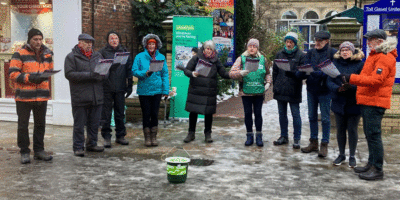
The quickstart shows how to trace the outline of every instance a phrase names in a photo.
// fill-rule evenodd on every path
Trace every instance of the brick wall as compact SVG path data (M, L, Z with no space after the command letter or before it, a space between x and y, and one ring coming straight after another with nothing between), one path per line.
M134 51L136 45L134 40L135 36L133 29L133 20L131 14L131 5L129 0L82 0L82 28L83 32L92 35L96 40L95 46L95 50L99 50L106 45L106 40L105 38L108 31L113 30L117 31L121 35L120 42L124 46L135 55L138 53ZM92 3L94 3L94 21L92 17ZM92 29L92 23L94 22L94 35ZM114 12L113 8L114 4L116 6L116 10Z

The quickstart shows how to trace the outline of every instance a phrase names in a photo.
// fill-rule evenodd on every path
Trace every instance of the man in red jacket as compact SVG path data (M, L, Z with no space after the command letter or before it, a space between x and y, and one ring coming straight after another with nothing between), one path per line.
M394 83L396 71L397 41L395 38L387 38L385 31L377 29L369 32L363 36L367 38L367 44L371 51L360 74L343 75L345 80L352 84L358 86L356 94L357 104L362 105L363 129L367 140L369 152L369 156L367 165L363 167L358 167L354 168L354 172L359 173L359 178L367 180L383 179L383 159L384 153L381 135L381 123L385 110L390 108L392 91L392 87Z

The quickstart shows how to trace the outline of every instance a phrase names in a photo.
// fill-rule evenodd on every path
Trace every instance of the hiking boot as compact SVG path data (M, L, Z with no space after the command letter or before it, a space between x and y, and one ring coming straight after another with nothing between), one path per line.
M318 157L326 157L328 153L328 143L322 142L321 141L320 148L318 153Z
M369 168L369 171L362 173L359 174L359 178L361 179L368 180L374 180L383 179L384 174L383 171L384 170L379 170L374 167L374 166L371 166L370 170Z
M115 142L122 145L129 145L129 142L123 137L119 138L117 138Z
M154 127L152 127L150 131L150 135L151 145L154 146L158 146L157 137L158 127L156 126Z
M104 144L103 142L104 148L111 148L111 139L104 139Z
M195 132L189 131L187 136L186 137L183 141L186 143L188 143L194 140L195 138Z
M368 164L363 167L355 167L354 170L355 173L363 173L369 171L372 166L371 164L367 163Z
M308 146L303 148L301 148L301 151L304 153L309 153L314 151L318 151L318 140L316 139L309 139L310 142Z
M300 140L294 140L293 147L293 149L300 149Z
M93 152L103 152L104 151L104 147L102 146L88 146L87 148L86 146L86 151Z
M204 133L205 135L205 142L208 143L212 143L213 141L211 137L211 133L213 132L209 131Z
M349 166L350 168L354 168L358 165L356 165L356 160L354 156L350 156L349 161Z
M248 133L246 134L247 138L247 139L245 143L245 146L249 146L253 144L254 142L254 134L252 133Z
M288 137L280 136L279 139L273 142L274 145L281 145L289 143L288 142Z
M338 166L342 164L343 160L344 162L346 158L345 155L340 155L333 161L333 165L334 165Z
M147 127L143 129L144 136L145 140L145 146L149 147L152 146L150 138L150 128Z
M30 154L28 153L25 153L21 154L21 164L26 164L31 162L30 159Z
M256 134L256 145L260 147L263 147L262 134L261 132L257 133Z
M82 149L78 149L80 150L75 150L74 153L74 155L80 157L84 157L84 150Z
M50 155L48 155L45 151L41 151L39 152L35 152L34 155L34 159L37 160L49 161L53 159L54 158Z

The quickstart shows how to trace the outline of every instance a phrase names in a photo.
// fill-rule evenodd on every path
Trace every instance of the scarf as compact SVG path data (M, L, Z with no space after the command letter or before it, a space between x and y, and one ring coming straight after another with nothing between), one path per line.
M205 58L210 59L214 58L216 54L216 52L214 51L211 52L213 53L209 56L208 56L203 52Z
M79 45L78 46L80 50L83 55L90 59L91 57L93 52L91 48L91 50L87 52Z
M297 49L297 46L294 46L294 48L290 50L289 51L285 45L284 49L286 53L291 54Z

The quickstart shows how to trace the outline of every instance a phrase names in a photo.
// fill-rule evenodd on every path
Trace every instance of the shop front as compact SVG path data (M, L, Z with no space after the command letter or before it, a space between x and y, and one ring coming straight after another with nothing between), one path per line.
M65 57L77 42L77 36L82 32L82 4L81 0L0 0L0 100L0 120L7 121L17 121L17 118L14 98L14 90L13 85L10 81L8 74L11 58L14 52L18 51L27 41L27 36L28 32L32 27L41 30L44 37L42 42L54 52L54 68L63 70L63 65ZM65 78L63 73L59 73L51 78L51 99L48 103L48 107L46 120L48 124L71 125L72 121L70 100L68 82Z

